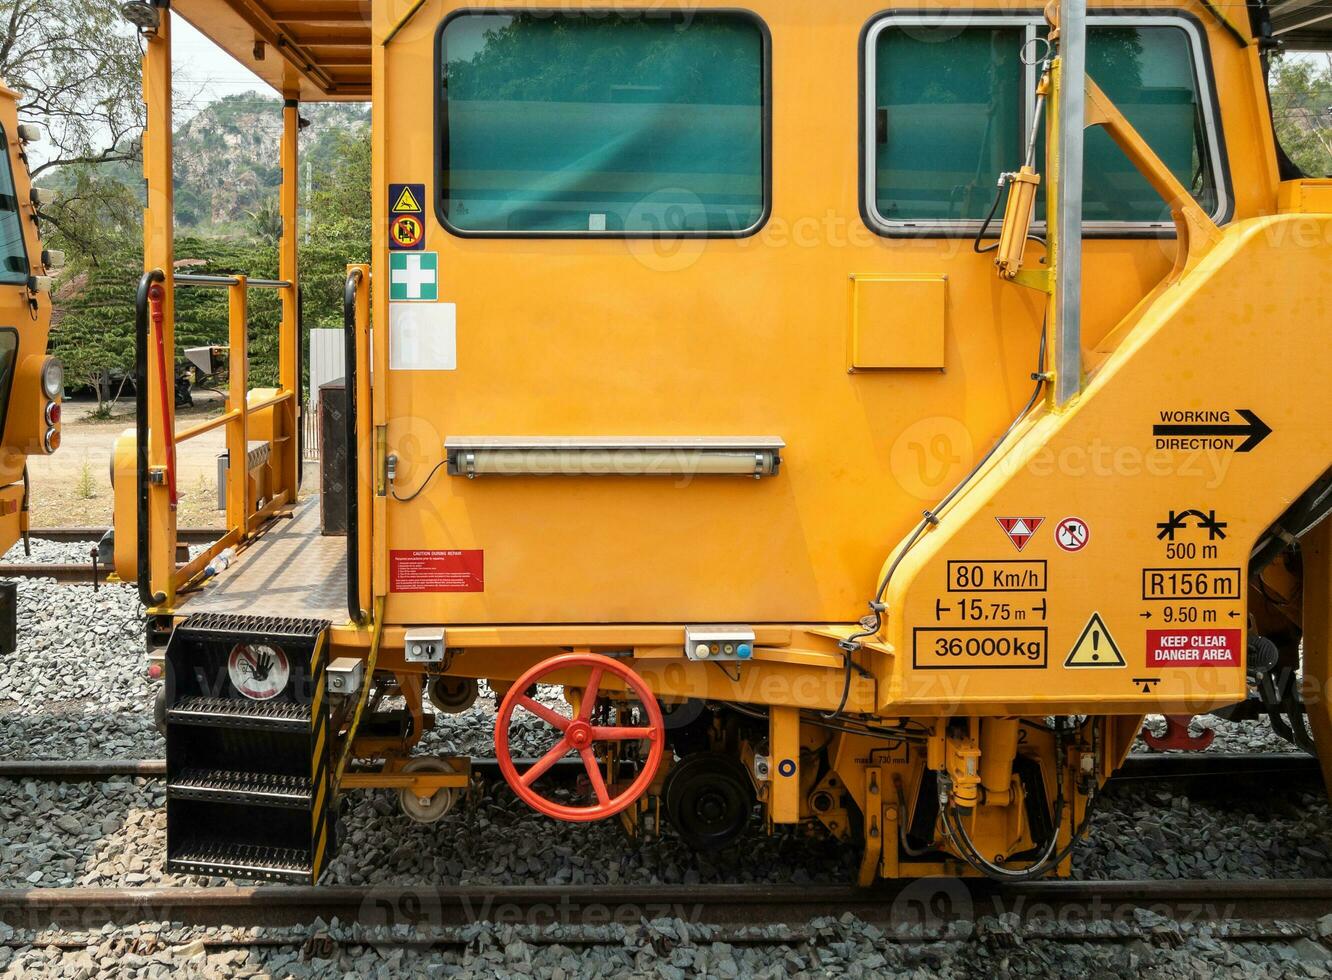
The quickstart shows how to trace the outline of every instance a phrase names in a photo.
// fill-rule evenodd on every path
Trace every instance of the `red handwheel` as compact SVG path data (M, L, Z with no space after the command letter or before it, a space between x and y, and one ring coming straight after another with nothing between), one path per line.
M655 775L664 752L665 736L664 720L658 702L642 678L627 666L608 657L592 654L561 654L537 664L514 683L501 702L494 731L497 762L508 784L525 803L545 815L572 822L590 822L610 817L629 807L644 794ZM580 755L598 802L584 806L572 806L553 801L536 790L533 784L571 750ZM509 746L509 731L515 711L520 707L555 728L561 736L553 748L520 774L513 762ZM632 784L612 797L594 750L596 742L646 740L651 744L647 758ZM595 725L590 721L604 675L613 674L642 705L648 720L647 726L637 727ZM578 714L569 718L530 697L527 692L549 675L581 668L589 671Z

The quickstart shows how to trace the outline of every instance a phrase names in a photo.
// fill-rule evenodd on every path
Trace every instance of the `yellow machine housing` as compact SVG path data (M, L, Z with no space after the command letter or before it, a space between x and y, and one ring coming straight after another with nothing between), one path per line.
M730 234L615 234L605 213L588 213L586 232L459 228L482 181L521 183L522 168L449 172L448 119L512 108L483 98L448 115L440 68L448 25L480 13L455 2L310 3L279 18L266 1L177 0L174 7L285 94L283 290L294 310L297 101L369 97L373 107L373 252L347 279L348 366L354 365L348 607L331 618L328 656L362 663L367 682L329 729L336 756L328 792L382 785L428 801L466 785L465 759L411 771L410 750L430 721L421 696L485 680L501 695L547 661L576 711L589 679L558 655L602 655L630 668L665 706L710 705L706 750L738 761L769 821L865 842L861 877L1063 869L1092 799L1128 751L1147 713L1200 714L1244 700L1253 682L1251 557L1332 466L1325 386L1332 360L1323 337L1332 246L1332 196L1326 182L1280 178L1255 28L1224 7L1187 1L1089 9L1091 31L1166 25L1187 41L1209 193L1189 187L1090 73L1068 75L1060 49L1033 61L1044 19L995 4L749 3L762 95L761 203L756 220ZM1025 102L1021 136L1043 145L1032 167L1007 158L966 186L992 189L1000 168L1016 170L995 269L973 221L913 222L882 215L867 185L870 159L918 105L877 113L865 78L883 31L933 36L989 23L1014 30L1038 109ZM246 551L298 502L293 456L282 456L264 505L243 493L224 540L180 573L174 569L174 514L159 480L117 502L117 568L150 596L158 641L246 571ZM1161 205L1155 222L1088 222L1085 235L1062 242L1061 110L1081 102L1089 135L1114 146ZM274 413L260 437L280 452L296 426L295 315L283 319L283 386L247 397L241 369L224 420L237 453L256 407ZM145 152L149 187L146 269L170 282L170 148L154 139ZM1303 552L1320 604L1281 643L1303 630L1306 669L1327 678L1326 546ZM169 11L144 63L151 118L169 119ZM368 734L367 691L404 693L414 728L398 739ZM623 818L637 831L653 831L670 770L689 761L668 737L660 774ZM303 616L318 611L295 573L271 580L255 614ZM463 63L529 9L507 3L464 41ZM544 17L605 10L608 25L643 16L638 4L597 0ZM164 468L171 421L152 408L149 472ZM362 55L321 62L320 37L355 17L338 44ZM604 675L600 695L633 715L632 686ZM203 582L208 557L240 545L239 567ZM683 30L710 6L652 7ZM623 85L606 99L652 102L653 94ZM423 662L409 645L436 642L447 655ZM1325 741L1329 715L1314 707L1315 735ZM242 367L244 330L236 328L231 355ZM567 131L591 122L564 108ZM117 465L134 474L131 443ZM1080 256L1081 279L1059 272ZM347 763L388 758L379 770Z

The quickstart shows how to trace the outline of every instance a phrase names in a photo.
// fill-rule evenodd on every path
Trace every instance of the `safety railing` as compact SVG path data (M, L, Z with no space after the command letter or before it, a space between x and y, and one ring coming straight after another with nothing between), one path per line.
M369 417L358 411L359 407L369 408L369 270L367 266L349 266L343 295L344 329L346 480L347 557L347 605L349 616L354 623L364 624L368 617L365 587L369 583L368 540L363 541L362 512L362 497L369 498L370 466L361 459L361 448L369 448L370 432Z
M248 312L250 288L294 291L291 281L224 275L175 275L171 280L176 287L228 289L228 387L225 410L221 415L176 431L172 425L175 374L174 339L166 334L167 276L159 268L143 274L136 297L136 415L138 496L137 509L137 582L140 599L148 607L163 605L174 593L201 574L219 553L244 541L279 509L295 500L295 486L276 486L264 504L257 507L250 486L249 449L250 418L295 400L300 377L281 386L276 394L250 403L248 385ZM225 426L228 463L226 482L226 532L208 548L177 570L173 564L154 581L152 557L153 491L159 486L172 513L178 505L176 446ZM153 467L151 409L153 396L157 396L162 429L162 465ZM176 543L173 539L161 553L174 557ZM174 538L175 519L161 522ZM298 439L294 423L287 434L293 441ZM269 431L275 437L280 429L275 420ZM155 377L150 370L150 361L156 366Z

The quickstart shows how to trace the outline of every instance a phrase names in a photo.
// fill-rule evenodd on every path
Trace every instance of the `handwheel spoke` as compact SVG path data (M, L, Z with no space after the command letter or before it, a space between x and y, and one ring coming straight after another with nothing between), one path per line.
M582 701L578 718L585 721L589 719L598 694L600 681L604 670L599 666L594 666L590 672L589 679L582 696Z
M593 728L592 733L594 740L632 740L651 739L654 733L651 727L602 726Z
M571 720L528 696L518 697L516 704L522 707L562 732L566 730Z
M589 778L600 805L607 805L610 801L610 797L596 757L591 748L585 747L578 750L582 758Z
M545 755L535 763L524 773L519 777L521 783L525 786L529 786L537 779L546 772L568 753L570 746L566 739L561 738L559 742Z

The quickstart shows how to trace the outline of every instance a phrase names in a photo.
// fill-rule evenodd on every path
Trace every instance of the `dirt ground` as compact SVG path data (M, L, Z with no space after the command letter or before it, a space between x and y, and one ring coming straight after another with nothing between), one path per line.
M134 405L132 400L116 404L111 420L90 420L87 415L97 406L92 402L65 402L62 415L62 441L59 450L51 456L34 456L29 458L31 527L108 526L112 523L113 500L110 479L110 461L116 438L134 427ZM179 504L178 527L219 527L223 522L223 514L216 509L217 456L225 450L225 431L220 428L179 445L177 451ZM177 410L178 428L221 414L222 402L209 392L194 392L195 406Z

